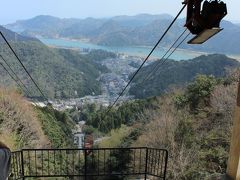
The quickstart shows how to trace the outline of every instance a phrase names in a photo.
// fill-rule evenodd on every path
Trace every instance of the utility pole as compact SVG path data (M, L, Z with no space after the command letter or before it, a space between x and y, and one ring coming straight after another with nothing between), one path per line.
M235 108L232 133L230 148L228 163L227 170L227 175L234 180L240 180L240 78L239 76L238 86L237 103Z

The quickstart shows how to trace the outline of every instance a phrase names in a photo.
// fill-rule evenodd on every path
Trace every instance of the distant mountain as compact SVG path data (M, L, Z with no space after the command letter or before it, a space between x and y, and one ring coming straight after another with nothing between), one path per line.
M68 26L69 26L79 21L80 20L74 19L61 19L56 17L44 15L40 15L28 20L20 20L15 23L7 25L6 28L7 28L13 31L21 33L27 35L36 36L40 36L57 37L61 30Z
M210 39L205 43L204 43L201 45L187 45L183 46L184 48L196 50L195 49L202 51L211 52L221 53L234 54L240 54L240 48L239 50L240 42L240 26L239 26L228 21L224 21L224 19L221 24L221 27L224 28L220 33Z
M153 68L158 62L153 63L143 68L139 73L135 79L132 86L129 91L131 95L135 95L138 98L144 98L152 96L156 96L168 91L171 86L183 86L194 79L194 77L198 74L212 75L216 77L221 77L225 76L228 68L235 68L240 66L239 62L224 55L214 54L206 56L204 55L190 60L180 61L169 60L150 76L150 78L145 81L145 77L152 72Z
M174 18L170 15L166 14L157 15L143 14L139 14L135 16L116 16L112 18L111 19L117 22L121 25L127 27L134 27L132 28L144 26L156 20L165 19L170 19Z
M7 40L12 41L18 42L27 41L36 41L41 42L38 39L30 37L20 35L20 34L13 32L7 29L2 26L0 26L0 30L4 35L7 39ZM0 37L0 42L4 42L5 41L1 38Z
M61 30L61 31L59 35L60 37L77 38L77 39L82 38L92 38L96 37L98 33L97 30L107 21L103 19L85 18L87 19L81 20L80 20L76 23L70 26L65 26L65 28Z
M6 27L12 30L21 30L21 34L28 35L35 37L41 36L45 37L56 38L60 37L78 39L87 39L96 44L111 46L127 46L131 45L138 46L148 45L151 46L155 44L166 28L171 22L173 18L172 16L166 14L158 15L141 14L134 16L118 16L110 18L100 19L89 18L83 19L62 19L50 16L38 16L29 20L18 21L12 24L6 25ZM202 45L184 45L180 48L209 52L235 54L240 54L239 48L240 44L240 26L227 21L223 21L221 26L225 29L207 42ZM169 47L174 40L179 36L184 29L185 19L179 19L174 25L162 42L160 46Z
M23 40L24 41L10 41L12 46L30 73L49 98L58 98L81 97L87 95L100 94L101 92L100 83L96 80L102 72L108 72L107 68L101 65L98 61L109 57L114 57L115 54L102 51L93 51L85 55L80 55L77 51L62 49L56 49L50 48L37 41L27 41ZM39 96L39 94L34 86L15 58L6 46L0 46L0 54L5 58L29 89L31 89L32 94L29 96L32 97ZM1 77L0 81L1 85L13 85L14 82L0 66L0 73ZM8 34L7 39L11 40L11 35L16 33L7 30Z

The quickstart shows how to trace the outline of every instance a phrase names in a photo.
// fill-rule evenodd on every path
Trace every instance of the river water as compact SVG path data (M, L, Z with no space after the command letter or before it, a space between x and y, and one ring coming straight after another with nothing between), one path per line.
M105 46L93 44L88 42L72 40L68 39L55 39L43 38L39 38L43 43L49 46L61 47L66 48L89 49L100 49L116 53L122 53L130 55L145 57L146 57L151 50L152 47L140 46ZM177 50L172 54L170 58L176 60L184 60L191 59L200 55L201 55L201 53L184 50ZM166 53L167 49L165 48L157 48L151 57L156 58L162 58L162 56Z

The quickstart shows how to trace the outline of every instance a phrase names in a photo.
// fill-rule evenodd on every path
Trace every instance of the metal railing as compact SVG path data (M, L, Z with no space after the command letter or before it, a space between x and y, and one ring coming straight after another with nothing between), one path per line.
M119 179L119 176L123 178L127 176L147 179L147 176L153 176L159 179L165 179L168 159L168 154L167 150L142 147L137 148L104 148L82 149L24 149L20 151L12 152L11 176L10 179L18 180L17 179L53 177L64 177L72 179L91 179L91 177L107 177L113 179Z

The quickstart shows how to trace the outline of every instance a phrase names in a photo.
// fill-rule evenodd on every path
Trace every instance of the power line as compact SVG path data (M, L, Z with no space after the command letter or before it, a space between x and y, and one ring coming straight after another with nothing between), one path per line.
M112 107L116 104L119 99L123 94L127 88L131 83L135 77L141 69L148 59L152 54L162 40L165 36L169 30L175 22L179 16L185 8L187 4L184 4L183 6L177 15L170 24L161 37L152 49L148 55L140 66L131 78L127 84L123 89L114 102L108 109L107 113L109 112Z
M160 65L164 65L164 64L169 58L177 49L187 38L191 33L188 33L183 39L173 50L167 57L168 58L165 58L162 62L161 60L162 64ZM169 52L173 47L176 43L181 37L180 37L179 37L167 52ZM107 109L109 110L107 111L106 112L103 119L104 119L107 113L109 113L111 109ZM98 126L98 130L99 129L102 122L102 121L101 119ZM158 68L157 69L155 68L154 67L155 71L153 73L159 69L161 67L159 66L157 67L157 66L154 66ZM186 30L180 35L181 36L186 32ZM105 128L107 128L106 125L105 126L104 124ZM143 80L142 82L144 82Z
M17 79L16 80L20 82L29 96L30 95L32 94L29 90L21 80L11 67L10 65L6 60L6 58L5 60L1 54L0 57L5 63L13 74L14 74Z
M0 64L3 68L9 75L16 83L18 85L23 92L24 90L17 80L15 79L7 69L3 64L3 63L0 62Z
M187 38L191 33L188 33L184 38L173 50L167 57L162 60L164 61L159 61L152 71L148 74L147 78L145 78L142 82L142 83L150 78L155 72L159 70L160 67L164 65L165 62L166 64L166 62L170 57L177 49Z
M146 77L145 75L145 77L142 81L142 83L150 78L153 73L155 72L159 65L161 66L163 63L162 64L159 64L165 60L163 59L168 59L166 58L165 57L176 44L179 40L184 34L187 30L186 28L175 41L168 50L169 51L165 51L167 52L162 56L158 62L156 62L156 65L154 67Z
M169 58L177 49L188 37L191 33L189 32L186 36L175 48L171 53L165 60L163 63L167 61Z
M38 90L41 94L44 99L48 101L48 100L38 85L32 77L22 62L18 56L9 43L5 37L0 30L0 34L4 40L7 44L9 48L10 48L12 52L15 56L25 71L32 81Z
M127 84L123 89L116 99L113 104L109 106L107 111L105 112L103 117L98 124L99 128L101 124L103 119L105 118L106 114L110 112L110 111L117 102L119 99L123 94L127 88L130 84L141 69L148 59L152 54L162 40L165 36L174 23L185 8L187 5L188 4L184 4L183 6L176 16L165 31L158 41L147 56L143 62L134 74Z
M165 58L161 65L164 65L164 62L165 64L168 59L169 61L169 58L177 49L188 37L191 33L188 33L185 37L174 49L167 57L168 58ZM158 66L158 67L155 71L155 73L158 69L159 71L160 66Z
M160 65L160 61L154 68L154 71L151 71L150 76L149 74L147 78L143 78L145 79L140 83L143 83L149 79L152 75L154 75L155 72L159 70L159 68L165 64L167 60L169 60L170 57L177 49L187 38L191 33L188 33L184 38L173 50L167 57L168 58L166 58L162 61L161 62L162 62ZM140 87L142 87L141 84Z

